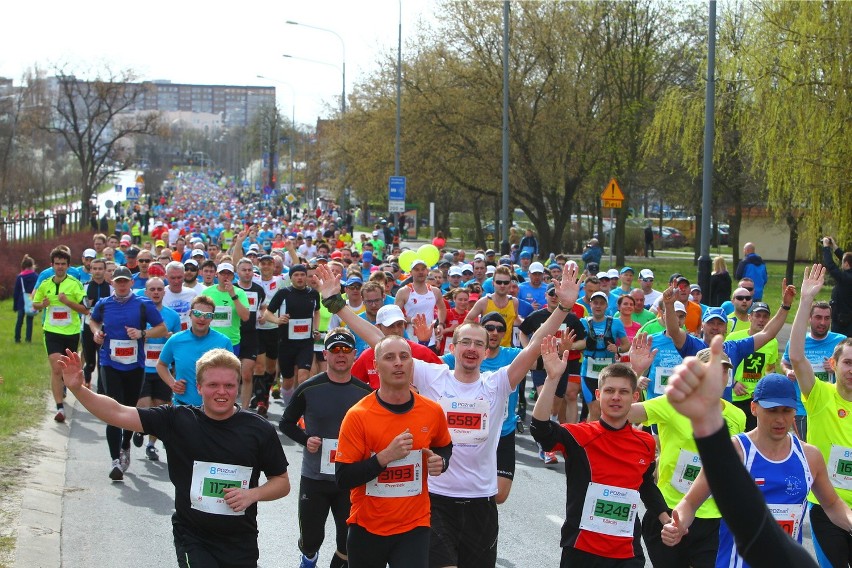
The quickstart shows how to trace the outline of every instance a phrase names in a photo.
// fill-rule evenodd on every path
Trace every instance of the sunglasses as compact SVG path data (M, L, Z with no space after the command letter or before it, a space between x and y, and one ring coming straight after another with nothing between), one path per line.
M744 286L741 288L745 289L750 292L754 292L752 291L755 289L747 287Z
M137 262L140 263L151 263L152 261L152 259L137 259Z
M645 282L654 282L654 278L643 278L642 281Z
M702 294L701 290L693 290L689 293L692 294Z
M505 281L499 280L495 280L492 282L496 285L509 285L511 282L511 280Z
M487 332L494 332L496 331L501 333L505 333L506 329L506 328L502 326L490 325L486 325L484 326Z
M752 300L752 296L735 296L734 299L738 301L748 301Z
M198 271L198 267L192 266L187 266L186 268L185 266L185 271L193 271L197 272Z
M348 354L355 350L353 347L337 345L327 349L330 353L335 354L341 354L339 353Z
M348 288L361 289L362 285L357 283L353 283L355 284L350 284L345 287Z
M554 290L550 290L552 291L547 292L547 295L552 298L557 296L556 292Z
M204 312L196 309L192 309L190 313L194 317L212 320L214 316L214 312Z

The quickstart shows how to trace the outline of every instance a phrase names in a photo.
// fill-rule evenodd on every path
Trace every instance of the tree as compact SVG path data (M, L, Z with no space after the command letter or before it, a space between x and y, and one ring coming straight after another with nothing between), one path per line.
M158 131L159 115L155 112L138 111L147 89L143 83L135 83L137 77L132 70L116 71L108 68L96 71L94 80L80 79L62 69L56 69L55 83L56 97L51 105L52 117L40 126L44 131L60 136L76 159L79 169L79 185L76 189L83 210L82 219L88 219L90 214L90 204L100 185L131 159L126 148L132 136L153 135Z

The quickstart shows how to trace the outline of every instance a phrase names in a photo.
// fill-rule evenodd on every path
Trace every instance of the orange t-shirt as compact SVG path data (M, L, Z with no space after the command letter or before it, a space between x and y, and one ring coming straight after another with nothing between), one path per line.
M446 446L452 442L443 411L437 403L413 392L414 400L412 409L403 414L394 414L379 403L376 393L372 393L350 408L341 424L335 461L343 463L354 463L368 459L374 454L384 450L396 436L408 429L413 435L413 450ZM365 484L354 488L350 492L351 506L348 524L356 524L374 535L385 536L403 533L417 527L430 526L431 513L427 482L426 456L424 456L421 494L408 497L383 497L367 496Z
M698 335L702 320L702 311L700 305L692 301L688 301L686 305L687 315L686 314L685 326L688 332L694 335Z

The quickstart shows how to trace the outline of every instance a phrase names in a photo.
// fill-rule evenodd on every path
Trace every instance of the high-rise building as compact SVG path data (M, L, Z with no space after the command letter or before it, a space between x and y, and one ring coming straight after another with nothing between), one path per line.
M222 126L247 126L262 106L275 104L276 93L275 87L267 86L194 85L158 81L144 82L145 89L136 106L136 110L155 110L163 112L184 112L207 113L222 116Z

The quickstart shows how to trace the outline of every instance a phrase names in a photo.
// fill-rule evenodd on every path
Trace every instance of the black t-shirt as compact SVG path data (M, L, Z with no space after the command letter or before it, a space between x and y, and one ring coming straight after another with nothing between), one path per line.
M244 288L237 282L237 286L245 292L249 303L248 307L250 312L248 320L241 322L240 331L241 338L249 334L255 334L257 330L256 328L257 318L257 310L265 301L266 294L264 288L255 282L252 282L250 288Z
M348 410L372 391L369 385L353 377L346 383L333 382L324 371L298 386L283 414L280 423L280 428L283 433L301 445L305 445L309 437L314 436L322 438L337 439L342 421ZM312 479L334 481L334 474L324 474L320 472L322 452L311 453L306 450L303 456L301 475ZM298 426L298 419L304 416L305 430Z
M223 562L241 565L257 561L258 556L257 539L257 503L246 509L244 515L222 515L205 512L192 508L190 497L194 464L198 462L251 467L249 488L258 487L261 471L268 477L286 474L288 463L274 427L262 417L239 409L229 419L219 421L208 418L198 406L163 406L138 410L144 431L161 439L166 449L170 479L175 487L175 512L172 522L205 543L213 554Z
M93 280L90 280L86 285L86 291L87 307L92 308L100 299L108 297L111 295L111 287L106 280L99 284Z
M542 308L533 312L527 316L519 327L520 331L530 338L552 314L547 308ZM565 312L565 317L559 331L556 335L561 338L561 330L569 328L573 330L576 336L576 342L586 338L586 332L579 318L572 312ZM542 358L540 356L537 360L535 370L544 370Z
M284 306L282 312L289 315L291 323L296 320L312 319L315 311L320 309L320 297L317 291L309 287L299 289L289 286L276 291L268 306L268 310L273 313L278 313L280 308ZM279 325L279 338L283 340L289 337L290 324ZM306 339L312 341L311 336Z

